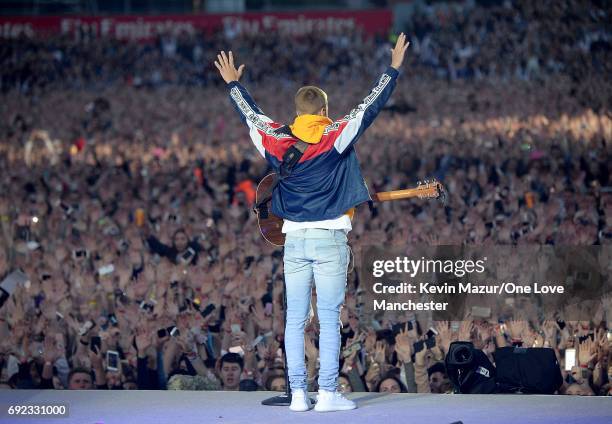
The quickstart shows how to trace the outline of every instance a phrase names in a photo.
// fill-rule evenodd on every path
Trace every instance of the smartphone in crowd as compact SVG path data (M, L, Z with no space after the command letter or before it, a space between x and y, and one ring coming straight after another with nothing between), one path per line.
M68 216L72 214L73 210L73 208L65 203L64 202L60 202L60 206L66 216Z
M172 327L168 327L167 330L170 335L170 336L174 337L178 337L180 334L180 332L176 326L170 326Z
M92 336L90 340L90 349L97 354L101 349L101 338L98 336Z
M355 352L359 351L362 347L361 342L357 342L353 343L344 349L342 353L343 357L346 358L348 357Z
M145 311L152 312L154 308L154 305L153 305L148 302L143 300L140 304L139 307L142 311ZM151 301L154 303L157 303L153 301Z
M85 249L76 249L72 251L72 253L73 259L77 260L89 257L89 252Z
M17 238L21 240L28 241L29 241L30 237L30 231L29 224L26 226L17 226L16 232L17 234Z
M424 348L431 349L436 346L436 342L435 337L434 338L433 336L429 338L424 340L420 340L416 342L413 344L414 352L415 353L417 353L424 349Z
M187 248L185 252L180 255L180 261L184 264L190 264L193 259L196 253L194 249L190 247L188 248Z
M392 325L392 330L394 334L398 334L399 333L406 328L406 323L397 323Z
M118 371L119 365L119 356L118 352L110 350L108 350L106 355L107 367L108 370L114 371Z
M205 318L216 309L216 306L213 304L209 304L205 309L201 311L201 314L202 318Z
M108 317L108 319L112 326L116 326L118 325L118 321L115 315L116 314L109 314Z
M413 345L413 350L415 354L423 350L425 345L425 344L423 340L422 340L415 342Z
M241 355L242 356L244 356L244 351L242 347L240 346L233 346L229 348L229 352L233 353L237 353Z
M40 246L40 244L38 242L31 240L26 243L28 250L33 251L39 248Z
M104 276L114 272L115 269L113 264L109 264L104 266L103 266L98 269L98 273L100 276Z
M168 334L168 330L164 328L158 330L157 334L159 339L166 337Z
M426 335L428 338L429 339L433 338L438 334L437 330L436 330L432 327L430 327L426 334Z
M257 336L251 343L251 348L255 348L257 345L258 344L266 338L269 337L273 336L274 333L271 331L262 335Z
M565 351L565 371L571 371L572 369L576 364L576 349L574 348L567 348Z
M95 323L93 320L89 320L80 328L79 335L82 336L86 334L93 328L97 325Z

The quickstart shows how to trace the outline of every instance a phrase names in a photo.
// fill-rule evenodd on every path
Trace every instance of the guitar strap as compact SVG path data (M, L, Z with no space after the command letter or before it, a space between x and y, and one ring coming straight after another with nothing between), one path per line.
M268 217L268 208L267 204L272 197L274 190L282 179L290 175L293 168L299 161L310 144L298 139L298 141L288 148L283 157L282 164L281 162L279 173L274 174L274 180L267 192L256 203L254 207L254 211L257 211L260 217L264 219ZM291 132L288 126L280 129L296 138Z

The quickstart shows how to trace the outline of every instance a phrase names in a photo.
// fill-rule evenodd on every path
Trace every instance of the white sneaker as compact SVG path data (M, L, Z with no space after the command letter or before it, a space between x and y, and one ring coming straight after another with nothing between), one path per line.
M297 389L292 391L292 400L290 406L289 405L290 410L300 412L307 411L312 408L312 404L308 395L307 391L304 389Z
M338 391L334 392L329 391L320 389L314 409L319 412L325 412L345 410L349 410L357 408L356 403L344 397L344 395Z

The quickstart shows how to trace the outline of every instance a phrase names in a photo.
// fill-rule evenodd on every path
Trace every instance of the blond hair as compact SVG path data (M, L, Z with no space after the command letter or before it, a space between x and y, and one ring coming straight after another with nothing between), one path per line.
M296 111L298 115L305 114L318 114L324 107L327 113L328 102L326 93L321 89L315 86L304 86L298 90L295 96L295 101Z

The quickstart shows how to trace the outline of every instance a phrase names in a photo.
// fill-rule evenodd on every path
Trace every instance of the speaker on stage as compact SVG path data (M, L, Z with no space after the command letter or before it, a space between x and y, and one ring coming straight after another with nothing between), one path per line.
M497 370L497 380L500 392L510 393L553 394L563 385L563 379L557 358L553 349L544 348L501 347L497 349L493 354Z

